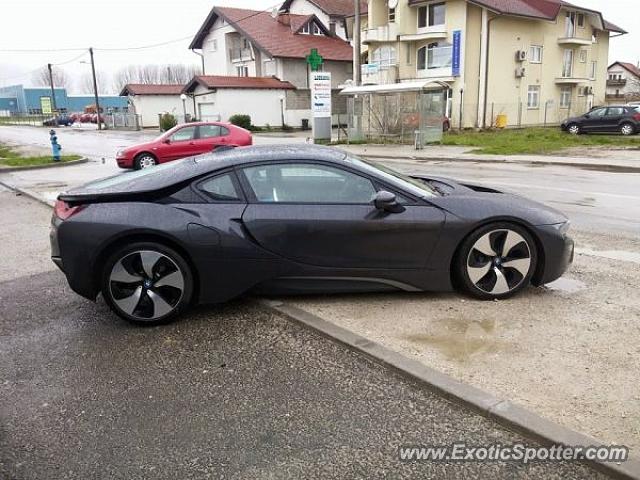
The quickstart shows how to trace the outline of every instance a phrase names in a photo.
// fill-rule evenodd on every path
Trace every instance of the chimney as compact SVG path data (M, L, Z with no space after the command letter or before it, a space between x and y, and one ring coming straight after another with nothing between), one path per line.
M291 24L290 14L287 12L288 13L280 12L277 17L277 21L282 24L288 26L292 25Z

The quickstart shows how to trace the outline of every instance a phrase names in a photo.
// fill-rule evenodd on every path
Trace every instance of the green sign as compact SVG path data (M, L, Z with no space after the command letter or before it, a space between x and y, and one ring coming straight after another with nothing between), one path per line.
M41 96L40 99L41 110L43 114L51 114L52 112L52 104L51 97L45 96Z
M317 49L312 49L311 52L306 58L307 63L310 65L312 71L318 71L320 67L323 63L323 58L320 54L319 56Z

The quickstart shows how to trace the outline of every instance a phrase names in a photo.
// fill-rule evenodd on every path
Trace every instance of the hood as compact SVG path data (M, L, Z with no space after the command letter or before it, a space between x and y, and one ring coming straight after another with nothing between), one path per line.
M487 219L505 219L515 218L526 222L534 226L560 224L568 221L567 215L555 209L521 196L489 187L467 183L460 183L449 178L417 175L411 177L427 182L442 194L442 196L430 198L429 202L463 219L480 222Z

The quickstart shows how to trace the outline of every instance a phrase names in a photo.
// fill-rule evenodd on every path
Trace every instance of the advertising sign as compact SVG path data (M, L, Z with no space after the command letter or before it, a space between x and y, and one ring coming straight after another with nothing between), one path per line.
M51 114L52 112L52 104L51 97L46 96L42 96L41 98L40 96L40 102L41 110L43 114Z
M311 72L311 105L314 118L322 118L331 117L332 108L331 101L331 72Z
M452 76L456 77L460 77L461 63L461 30L454 30L453 33L452 61Z

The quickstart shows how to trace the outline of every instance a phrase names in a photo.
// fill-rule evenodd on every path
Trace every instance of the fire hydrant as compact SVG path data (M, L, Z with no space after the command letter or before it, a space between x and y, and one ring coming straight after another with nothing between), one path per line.
M53 160L58 163L61 159L60 150L61 152L62 148L58 141L56 134L56 133L53 129L49 131L50 135L50 141L52 146L52 150Z

